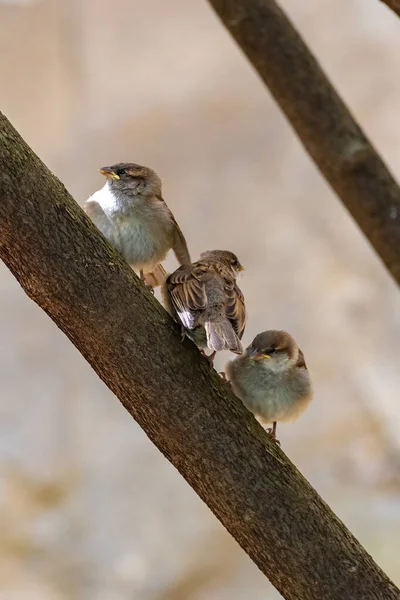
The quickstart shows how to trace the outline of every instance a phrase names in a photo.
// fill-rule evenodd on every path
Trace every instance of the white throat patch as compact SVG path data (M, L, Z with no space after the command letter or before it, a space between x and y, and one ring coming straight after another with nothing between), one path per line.
M92 195L89 200L97 202L105 212L115 212L118 208L118 202L110 187L110 183L108 180L103 187Z

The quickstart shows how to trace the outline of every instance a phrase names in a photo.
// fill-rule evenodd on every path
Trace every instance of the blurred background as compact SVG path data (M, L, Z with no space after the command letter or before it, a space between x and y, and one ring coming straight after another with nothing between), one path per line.
M194 259L205 249L226 248L236 252L247 269L240 283L250 312L244 343L266 328L285 328L293 334L303 350L314 381L316 401L296 424L280 426L279 435L284 450L383 568L400 586L400 413L399 390L400 311L397 289L366 241L311 162L268 93L204 0L168 0L68 0L0 1L0 107L30 145L81 203L105 182L96 169L121 160L148 164L162 176L164 196L186 235ZM0 600L214 600L275 599L280 597L172 466L166 461L52 321L26 297L7 269L0 265ZM379 1L284 0L282 4L395 174L400 172L400 85L399 20ZM223 367L227 355L218 357L216 367Z

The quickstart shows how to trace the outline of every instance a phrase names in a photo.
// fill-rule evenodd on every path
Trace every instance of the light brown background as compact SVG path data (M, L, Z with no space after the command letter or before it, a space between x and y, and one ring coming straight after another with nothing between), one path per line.
M112 0L58 0L14 2L0 2L0 107L38 154L62 180L80 203L104 183L96 168L118 161L133 161L152 166L163 179L165 197L186 234L194 259L203 249L228 248L236 252L247 269L241 282L250 315L244 342L265 328L286 328L296 337L306 357L315 385L315 402L298 424L282 426L279 433L285 451L392 578L400 585L400 438L399 357L400 313L397 289L344 209L319 175L266 90L204 0ZM27 298L4 266L0 267L0 597L15 600L206 600L274 599L278 594L156 449L49 318ZM372 140L396 174L400 169L400 85L399 20L379 1L284 0L284 6ZM221 367L228 356L221 356L216 364Z

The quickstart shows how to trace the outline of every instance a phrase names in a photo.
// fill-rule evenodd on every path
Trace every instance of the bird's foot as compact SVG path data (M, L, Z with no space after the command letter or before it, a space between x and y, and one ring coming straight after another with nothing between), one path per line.
M269 436L271 440L277 444L278 446L282 446L281 445L280 441L276 438L276 432L277 424L275 421L272 428L266 428L267 435Z
M140 270L139 275L140 278L143 283L150 293L154 295L154 286L150 284L146 283L146 277L143 271L144 270Z
M216 351L213 352L209 355L208 355L203 351L201 351L201 353L206 360L208 361L210 368L211 369L213 369L213 361L216 354Z
M279 440L275 437L274 437L272 433L272 429L271 428L267 428L269 429L266 429L267 434L270 439L279 446L281 446L281 444Z
M219 375L226 385L227 385L231 388L232 388L231 383L227 378L225 372L218 372Z

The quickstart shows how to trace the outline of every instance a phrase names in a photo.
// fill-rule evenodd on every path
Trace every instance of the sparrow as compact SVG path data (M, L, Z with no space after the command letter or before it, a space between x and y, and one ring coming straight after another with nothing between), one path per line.
M240 398L248 409L263 423L273 423L273 428L267 430L272 439L279 443L276 437L276 427L278 421L292 421L299 417L307 407L312 398L312 389L309 373L302 352L291 335L284 331L268 330L257 335L252 342L246 349L244 354L227 363L225 370L226 378L236 396Z
M223 350L228 350L239 354L243 352L241 341L244 332L246 321L246 314L243 294L236 283L236 278L240 272L244 270L237 257L232 252L220 250L203 252L200 256L200 260L189 265L182 266L168 276L162 287L162 296L164 305L166 309L176 321L182 325L182 330L201 350L207 348L213 352L207 358L211 365L216 352Z
M160 262L164 260L169 250L173 250L179 263L185 265L191 262L185 238L172 213L162 198L161 181L157 174L150 168L132 163L120 163L99 169L100 173L106 177L106 184L89 198L84 205L85 212L108 240L122 255L130 265L151 288L165 281L166 273Z

